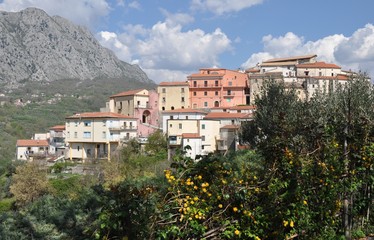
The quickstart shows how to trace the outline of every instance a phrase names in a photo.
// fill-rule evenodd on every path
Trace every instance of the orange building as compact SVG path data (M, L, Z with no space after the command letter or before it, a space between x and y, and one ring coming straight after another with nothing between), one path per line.
M240 105L245 105L249 104L249 89L247 84L248 80L248 75L245 73L237 71L218 68L204 68L199 70L199 73L190 74L187 78L189 83L190 99L190 106L193 108L203 108L226 107L230 107Z

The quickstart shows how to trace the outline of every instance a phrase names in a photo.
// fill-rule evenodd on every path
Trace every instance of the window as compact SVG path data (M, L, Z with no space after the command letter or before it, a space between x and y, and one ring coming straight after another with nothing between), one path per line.
M165 107L162 107L162 111L165 111Z
M216 92L215 90L215 96L218 96L219 95L217 90Z
M205 141L205 136L203 135L202 137L201 135L202 141Z
M232 86L232 82L231 81L227 83L229 84L227 85Z
M181 97L181 102L184 102L185 100L185 98L183 97Z
M78 125L78 121L75 121L75 127L79 126Z
M204 107L208 107L208 102L204 102Z
M83 133L83 138L91 138L91 132L87 131Z
M166 93L166 89L164 88L162 88L162 93Z
M184 93L185 92L184 88L181 88L181 93Z
M231 95L231 90L227 90L227 95Z
M201 149L204 150L204 145L203 146L202 144Z
M91 125L91 121L84 121L84 126L86 127L90 127Z
M140 106L140 101L137 101L137 105Z
M78 136L77 132L74 132L74 138L78 138Z
M217 87L219 85L217 80L216 82L215 80L215 86Z
M70 138L70 132L68 130L67 134L67 138Z
M166 98L164 96L162 99L162 102L166 102Z
M204 81L204 87L207 87L208 86L207 81Z
M185 116L185 119L188 120L188 116Z
M182 129L182 123L179 123L179 129Z
M195 80L193 83L194 88L195 87L197 87L197 82Z
M196 92L193 92L193 96L196 96L197 95Z
M173 120L175 118L172 116L170 116L170 119Z
M205 96L207 96L207 92L205 90L204 95Z
M171 124L169 124L169 126L171 129L173 125Z
M202 129L205 129L205 124L202 124Z
M322 72L319 72L319 76L322 76Z

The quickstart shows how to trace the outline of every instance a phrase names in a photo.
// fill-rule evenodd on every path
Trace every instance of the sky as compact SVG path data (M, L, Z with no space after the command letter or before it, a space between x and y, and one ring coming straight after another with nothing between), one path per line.
M112 50L120 60L133 64L137 64L147 73L148 77L158 83L164 81L185 81L188 75L198 72L200 68L216 67L234 70L239 69L244 70L269 59L312 54L317 54L317 60L339 65L344 70L361 71L367 73L374 80L374 0L129 0L0 0L0 10L16 12L32 6L42 9L52 16L57 15L69 19L74 23L87 27L103 46Z

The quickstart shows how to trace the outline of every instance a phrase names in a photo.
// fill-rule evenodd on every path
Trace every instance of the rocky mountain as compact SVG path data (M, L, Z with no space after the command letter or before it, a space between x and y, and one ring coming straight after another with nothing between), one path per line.
M2 88L17 88L29 82L49 83L63 79L76 79L78 82L97 79L117 79L124 82L129 81L149 84L153 83L141 69L136 65L132 65L119 60L111 51L101 46L91 33L84 27L75 25L69 21L59 16L49 16L42 10L34 8L29 8L19 12L0 12L0 83Z

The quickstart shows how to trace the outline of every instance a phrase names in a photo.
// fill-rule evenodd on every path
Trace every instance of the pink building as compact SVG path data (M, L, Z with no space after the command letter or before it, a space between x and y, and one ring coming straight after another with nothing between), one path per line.
M136 118L138 119L138 137L147 137L158 129L160 129L159 117L158 104L158 93L154 90L138 89L119 93L111 96L108 104L110 112L113 112Z
M197 73L192 74L187 77L189 83L190 99L190 106L193 108L203 108L226 107L231 107L239 105L249 105L249 98L248 75L245 73L237 71L218 68L203 68Z

